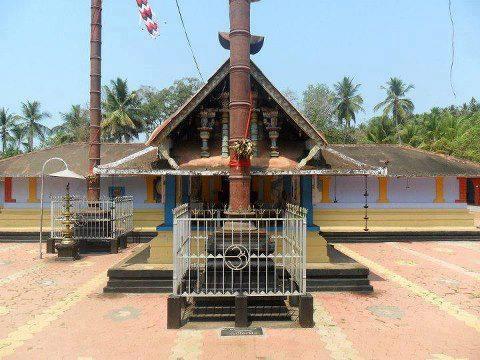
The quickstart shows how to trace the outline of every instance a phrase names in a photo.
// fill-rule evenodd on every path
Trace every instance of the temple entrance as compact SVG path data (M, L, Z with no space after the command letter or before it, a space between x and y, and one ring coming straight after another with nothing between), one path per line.
M277 176L259 175L251 177L251 195L250 202L254 208L284 208L287 203L292 203L299 204L300 192L300 184L299 177L291 176ZM211 208L222 209L228 205L229 187L228 176L203 176L199 177L192 177L190 193L191 193L191 202L197 206L206 209Z

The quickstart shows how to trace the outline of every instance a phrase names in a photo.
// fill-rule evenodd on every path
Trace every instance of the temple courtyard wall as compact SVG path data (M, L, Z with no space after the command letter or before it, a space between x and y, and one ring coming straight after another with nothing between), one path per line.
M474 230L476 212L474 207L470 207L462 197L460 182L456 177L426 178L386 178L368 177L368 213L370 230L400 230L417 229L421 230L462 229ZM311 181L306 184L312 188L306 191L299 186L293 189L294 197L311 211L313 215L310 225L318 226L323 231L361 231L365 225L365 195L365 178L361 176L313 176ZM135 231L171 230L159 227L165 224L165 204L166 196L175 196L174 202L179 203L181 197L173 191L166 190L164 176L158 187L153 176L138 176L120 177L116 176L102 179L102 194L107 195L133 195ZM10 178L0 182L1 205L0 222L0 230L38 231L39 217L40 178ZM50 197L62 195L68 181L74 195L84 197L86 192L86 182L81 180L53 178L47 177L45 181L44 199L45 205L45 225L49 229L49 209ZM263 191L274 201L271 187Z

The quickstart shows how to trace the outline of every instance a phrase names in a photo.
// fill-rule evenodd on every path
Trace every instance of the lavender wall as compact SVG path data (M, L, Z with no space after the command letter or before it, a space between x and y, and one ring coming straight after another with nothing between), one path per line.
M408 183L406 178L388 178L388 195L389 203L383 204L377 203L378 197L378 179L369 177L368 182L369 196L368 200L371 208L465 208L467 204L458 204L454 202L458 197L458 181L456 177L444 177L444 193L445 203L436 204L432 201L435 199L435 186L436 182L435 178L409 178ZM361 208L364 204L364 176L336 176L336 183L337 203L321 203L322 196L318 193L314 195L314 207L319 208ZM332 176L330 186L330 197L333 202L335 195L335 180ZM313 191L319 191L318 188Z
M101 187L101 194L108 197L108 191L110 186L118 186L125 187L125 195L134 196L134 206L138 209L155 209L163 206L163 204L153 204L145 203L147 198L145 178L142 176L137 177L126 177L120 178L116 177L102 178ZM86 181L78 179L68 179L46 177L44 188L44 201L47 205L50 201L50 195L64 195L67 183L70 183L70 188L71 194L81 197L86 196L87 187ZM17 201L14 203L6 203L2 205L7 208L40 208L40 203L28 203L28 178L13 178L13 192L12 196ZM38 197L40 197L40 192L41 182L38 178L37 185L37 189ZM3 204L3 199L4 191L2 182L1 189L1 198Z

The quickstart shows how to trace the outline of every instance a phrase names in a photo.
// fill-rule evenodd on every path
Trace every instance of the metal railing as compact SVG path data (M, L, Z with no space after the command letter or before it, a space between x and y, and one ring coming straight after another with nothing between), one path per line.
M248 218L225 218L220 210L191 210L186 203L174 209L173 244L173 292L178 295L188 297L231 296L241 293L254 296L280 296L304 294L306 290L306 210L297 206L289 205L283 210L269 211L266 218L265 213L253 212Z
M72 197L71 202L71 218L73 221L74 239L97 240L107 240L116 239L133 231L133 197L126 196L112 199L102 199L99 201L89 201L85 198ZM64 226L63 222L65 219L65 201L63 196L56 196L51 198L51 239L61 239Z

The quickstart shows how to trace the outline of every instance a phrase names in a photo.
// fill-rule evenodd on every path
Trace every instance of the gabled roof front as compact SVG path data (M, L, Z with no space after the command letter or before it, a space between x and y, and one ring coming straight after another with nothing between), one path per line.
M146 143L147 146L153 145L157 145L165 138L201 104L206 98L229 74L230 66L230 62L228 59L215 73L200 90L196 93L187 101L173 114L154 130ZM251 75L263 89L277 104L296 124L300 129L308 135L311 139L324 145L328 144L324 135L316 129L304 115L274 86L257 66L251 61Z

